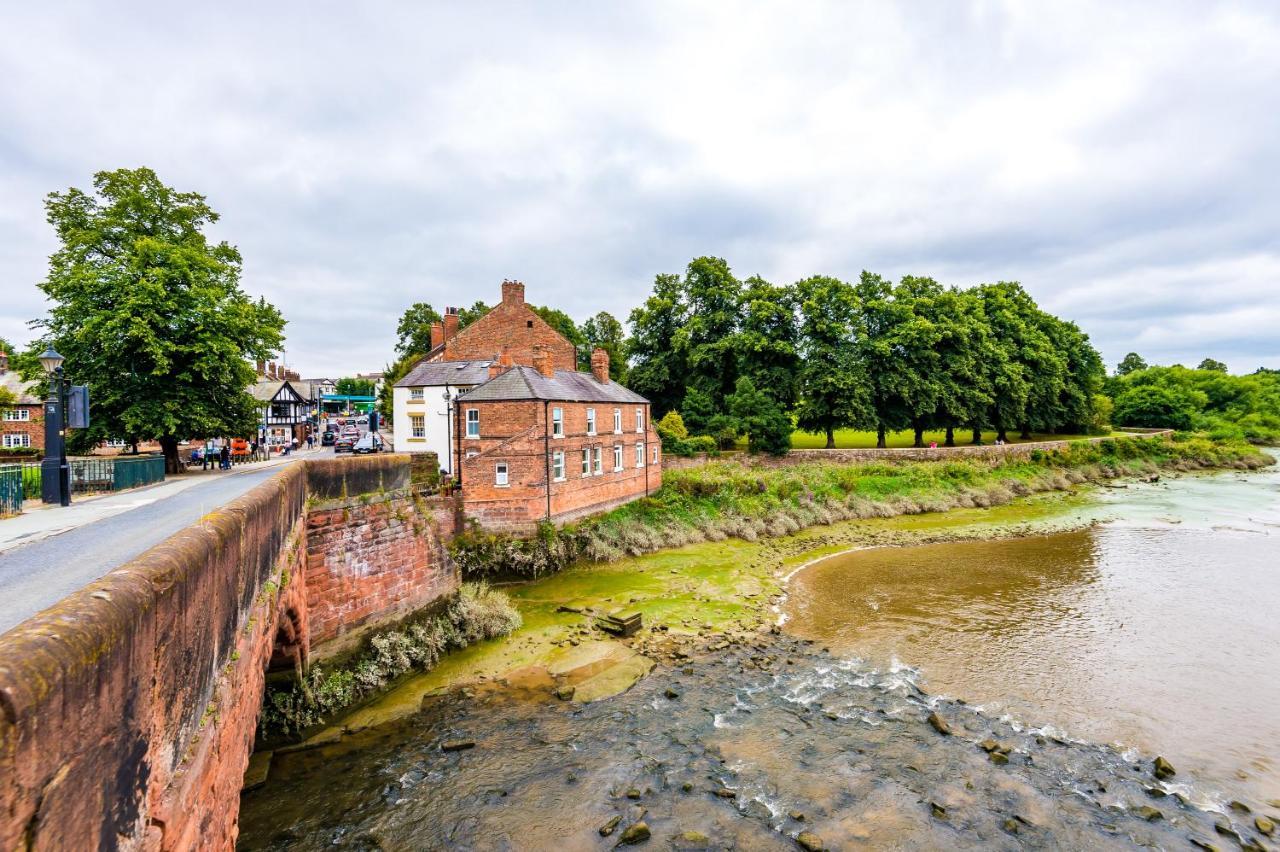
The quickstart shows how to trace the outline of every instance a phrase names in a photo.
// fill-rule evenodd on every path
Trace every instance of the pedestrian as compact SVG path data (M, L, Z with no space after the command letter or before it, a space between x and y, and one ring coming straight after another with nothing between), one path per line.
M224 441L220 453L221 468L224 470L230 469L230 447L228 442Z
M199 455L202 467L202 470L207 470L209 463L209 456L208 447L205 446L196 450Z
M255 461L257 460L258 448L258 442L256 438L252 440L250 445L251 449L251 453L250 458Z
M931 441L929 445L930 449L936 449L938 445L937 444L936 439L935 441Z
M299 447L299 441L296 435L292 439L292 448L295 452Z
M308 450L314 450L314 435L308 432L307 438L307 442Z

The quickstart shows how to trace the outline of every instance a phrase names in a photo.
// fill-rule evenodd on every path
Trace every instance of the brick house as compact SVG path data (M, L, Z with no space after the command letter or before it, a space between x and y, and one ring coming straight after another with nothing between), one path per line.
M457 311L450 308L432 330L432 349L393 389L395 448L398 452L436 452L443 470L457 473L465 514L487 528L526 533L543 520L562 522L617 506L652 492L661 486L661 448L646 399L608 378L608 355L601 349L592 354L592 372L578 372L576 348L524 302L524 284L504 280L501 303L459 332Z
M560 523L618 506L658 490L662 482L660 440L650 421L650 405L643 397L609 379L607 353L599 348L592 355L592 373L555 369L551 354L539 348L533 351L534 367L509 364L503 358L490 366L491 378L458 397L454 410L455 434L460 435L455 463L460 470L465 514L485 527L518 532L531 530L542 519Z
M44 431L43 402L31 392L36 383L23 381L20 375L9 369L8 353L0 349L0 386L14 398L15 403L4 409L0 421L0 446L11 449L28 448L41 452L44 448Z

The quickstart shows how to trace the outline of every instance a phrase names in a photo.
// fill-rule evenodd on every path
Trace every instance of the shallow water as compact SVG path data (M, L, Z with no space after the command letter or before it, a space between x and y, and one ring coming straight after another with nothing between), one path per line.
M837 654L858 656L877 666L904 659L922 670L925 687L983 705L989 712L1048 723L1085 739L1124 744L1166 755L1174 764L1214 780L1225 796L1280 797L1280 584L1280 476L1273 472L1181 478L1164 483L1103 491L1104 514L1125 518L1079 531L1003 541L976 541L863 551L837 556L811 566L792 580L786 612L790 632L822 641Z
M242 797L241 849L359 849L592 850L613 848L626 828L642 818L653 834L644 848L794 849L799 831L813 830L828 848L1186 848L1190 837L1229 848L1213 824L1224 819L1245 838L1259 838L1248 816L1225 811L1224 800L1238 795L1258 808L1273 791L1277 698L1275 532L1280 521L1280 476L1227 474L1102 492L1090 506L1066 505L1078 517L1127 518L1083 531L1030 538L859 552L815 564L792 579L787 629L811 638L764 634L677 668L663 667L621 696L587 705L556 700L546 673L427 697L418 712L321 747L275 756L268 785ZM1162 783L1150 771L1154 753L1170 756L1179 774ZM475 739L475 748L446 754L442 742ZM952 731L942 736L927 720L935 712ZM596 830L615 816L620 824L607 838ZM1007 749L1007 764L979 745Z

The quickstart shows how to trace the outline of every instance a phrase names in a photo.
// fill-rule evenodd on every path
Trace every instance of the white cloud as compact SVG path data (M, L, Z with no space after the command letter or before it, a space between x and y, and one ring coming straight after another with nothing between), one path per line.
M450 304L495 298L502 277L523 277L532 300L562 307L580 318L605 308L622 317L644 297L656 272L677 271L695 254L722 254L741 272L786 281L818 272L853 277L862 269L930 275L948 282L1019 278L1048 307L1078 320L1112 362L1137 345L1153 360L1192 362L1213 354L1237 369L1280 364L1274 328L1280 208L1280 13L1271 5L974 3L931 6L876 4L471 4L430 9L414 4L232 4L209 10L136 3L123 7L35 5L8 10L0 34L0 275L0 335L20 339L43 307L36 283L52 245L40 201L47 191L88 184L94 170L146 163L174 186L204 192L223 217L215 232L243 250L246 289L276 302L290 319L288 358L306 372L341 373L378 367L389 357L397 315L413 300Z

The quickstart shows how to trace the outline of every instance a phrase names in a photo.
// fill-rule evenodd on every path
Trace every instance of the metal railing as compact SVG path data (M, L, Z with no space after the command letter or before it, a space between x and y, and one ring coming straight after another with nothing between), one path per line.
M165 467L163 456L155 455L133 458L109 457L74 459L69 460L72 493L83 493L121 490L159 482L164 479Z
M21 513L23 498L23 490L22 465L12 464L14 465L0 465L0 516Z

